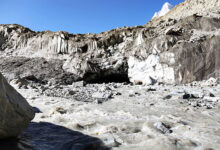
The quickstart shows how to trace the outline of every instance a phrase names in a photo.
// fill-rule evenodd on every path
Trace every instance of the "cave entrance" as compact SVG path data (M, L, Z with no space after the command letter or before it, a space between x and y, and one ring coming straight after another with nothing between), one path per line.
M128 74L110 74L108 75L98 76L92 79L86 81L89 83L100 83L98 84L105 83L113 83L111 82L118 83L122 83L127 82L125 83L130 83L129 79Z

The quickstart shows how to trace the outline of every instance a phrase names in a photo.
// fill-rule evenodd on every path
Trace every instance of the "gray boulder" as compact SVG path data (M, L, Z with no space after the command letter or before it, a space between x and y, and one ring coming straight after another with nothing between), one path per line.
M35 114L32 108L28 103L13 87L9 85L5 78L0 73L0 139L2 139L14 137L18 136L29 124L32 119L33 119Z

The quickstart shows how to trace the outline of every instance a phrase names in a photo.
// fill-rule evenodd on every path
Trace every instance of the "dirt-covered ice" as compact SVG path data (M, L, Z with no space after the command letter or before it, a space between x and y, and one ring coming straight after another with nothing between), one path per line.
M63 126L75 131L79 131L85 134L99 138L108 146L116 150L134 150L132 149L144 150L149 149L162 150L220 150L220 85L202 84L181 85L177 86L171 85L162 85L147 86L116 83L110 83L108 84L82 84L56 87L48 86L19 88L14 84L17 89L28 101L31 105L35 107L37 113L34 122L49 122L54 124Z

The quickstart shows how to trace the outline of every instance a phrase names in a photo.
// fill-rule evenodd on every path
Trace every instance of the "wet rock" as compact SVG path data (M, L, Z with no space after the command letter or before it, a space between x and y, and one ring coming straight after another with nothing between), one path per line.
M96 98L95 103L100 104L101 104L103 103L103 99L97 99Z
M150 106L154 106L156 104L152 103L150 104L148 105Z
M173 132L170 128L170 127L161 122L156 122L155 124L154 122L154 127L164 134L168 134Z
M129 97L133 97L138 93L133 90L129 90Z
M215 97L215 95L214 94L210 92L209 95L211 97Z
M151 87L147 88L148 93L150 91L156 91L156 88L152 87Z
M32 119L33 119L35 114L33 109L27 102L13 87L9 85L4 77L0 74L0 139L10 138L11 137L15 137L21 133L29 124Z
M209 109L213 109L213 106L209 105L207 105L206 108Z
M123 94L119 92L115 92L115 95L121 95Z
M195 93L197 92L193 93L189 94L191 93L186 93L181 97L184 99L196 99L204 97L204 94L202 93Z
M120 143L116 141L116 140L113 136L109 136L109 137L104 138L103 141L106 146L111 147L117 147L121 145Z
M172 95L168 95L163 98L164 100L169 99L173 98L172 97Z
M129 90L129 96L131 97L135 96L135 91L131 90Z
M59 114L63 114L67 113L67 109L66 111L65 109L61 107L57 107L55 111L61 113Z
M188 99L192 97L190 96L192 95L188 94L185 93L182 97L184 99Z

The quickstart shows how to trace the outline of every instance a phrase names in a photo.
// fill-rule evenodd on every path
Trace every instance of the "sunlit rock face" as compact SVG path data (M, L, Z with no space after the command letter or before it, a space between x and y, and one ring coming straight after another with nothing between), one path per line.
M32 108L27 102L13 87L9 85L4 77L0 74L0 139L12 138L17 136L28 126L30 122L34 117L34 112Z
M67 74L72 74L75 80L97 81L101 78L108 78L112 76L124 76L132 82L136 82L146 84L153 82L178 83L184 83L196 80L201 80L219 76L218 47L220 20L219 7L213 6L220 3L216 1L210 1L210 4L206 7L207 1L192 1L188 0L172 9L169 13L156 19L152 19L149 23L144 26L129 27L119 28L97 34L78 34L76 35L61 31L57 32L43 31L45 32L35 32L23 27L19 25L0 25L0 57L7 57L11 56L18 57L34 58L38 59L38 65L42 60L38 58L43 58L49 62L53 60L52 62L60 61L61 69ZM174 17L170 14L175 14L178 16L180 10L187 10L189 4L195 4L198 3L198 8L203 6L208 9L200 15L193 13L199 13L202 11L193 8L193 11L187 12L187 15L182 15L180 18ZM33 76L45 77L36 75L36 71L30 71ZM52 64L51 69L57 70ZM7 69L4 71L10 73ZM7 67L7 63L4 67Z

